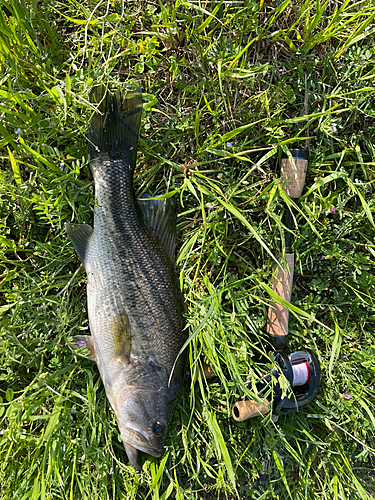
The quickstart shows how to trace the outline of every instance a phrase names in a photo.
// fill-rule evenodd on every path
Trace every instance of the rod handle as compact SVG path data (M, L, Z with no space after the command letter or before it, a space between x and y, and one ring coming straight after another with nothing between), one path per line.
M266 415L270 410L270 403L266 398L261 399L262 404L256 402L252 400L242 401L237 402L233 405L232 410L232 416L237 422L241 422L250 418L255 417L261 415Z
M273 346L278 350L283 350L286 344L286 340L288 333L289 310L271 299L268 311L267 324L267 332L271 339ZM274 269L275 274L272 280L272 289L275 293L288 302L290 302L291 297L294 269L294 254L288 252L285 256L285 262L283 266Z
M301 196L305 182L307 168L308 164L308 160L300 158L293 158L294 165L289 158L283 158L281 161L281 172L279 181L281 184L286 194L291 198L297 199Z

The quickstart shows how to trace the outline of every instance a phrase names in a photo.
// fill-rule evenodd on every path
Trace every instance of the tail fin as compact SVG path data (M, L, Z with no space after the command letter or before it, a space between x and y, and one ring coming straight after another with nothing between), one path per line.
M99 157L102 153L106 153L112 158L124 158L129 162L130 168L134 168L136 159L138 138L142 109L142 94L139 86L133 91L128 91L125 96L119 91L113 94L106 90L103 86L93 88L90 97L90 101L98 106L99 111L95 113L91 120L88 132L89 148L89 152L91 160Z

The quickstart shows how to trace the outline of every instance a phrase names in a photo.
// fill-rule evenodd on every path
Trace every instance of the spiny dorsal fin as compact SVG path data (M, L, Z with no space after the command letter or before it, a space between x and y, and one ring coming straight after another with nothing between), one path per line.
M173 263L175 259L176 221L176 204L175 200L171 198L158 200L152 199L150 195L144 194L138 200L144 218L163 244Z
M92 226L85 224L75 224L65 223L65 228L67 232L68 236L76 251L83 265L85 265L85 257L89 242L89 240L93 232Z
M90 102L98 105L98 111L93 116L91 120L88 132L89 150L91 161L99 157L101 153L108 153L111 158L123 158L133 170L136 160L138 139L142 110L142 94L139 86L134 90L126 92L117 91L114 95L102 86L98 86L93 89L90 95Z

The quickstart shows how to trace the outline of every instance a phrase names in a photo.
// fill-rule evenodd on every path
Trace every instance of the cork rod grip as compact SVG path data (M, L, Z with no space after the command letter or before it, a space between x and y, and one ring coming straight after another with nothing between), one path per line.
M240 401L234 404L232 408L232 415L235 421L241 422L250 418L255 417L261 415L265 415L269 413L270 409L270 404L267 399L263 398L262 400L262 404L256 402L252 400L244 401Z
M268 312L267 323L267 332L271 337L278 337L275 340L281 349L285 343L285 339L288 333L289 310L271 299ZM276 273L272 281L272 290L282 298L290 303L294 270L294 254L285 254L285 263L282 268L278 267L275 269ZM284 341L279 338L280 337L284 337Z
M286 194L291 198L295 199L300 197L305 183L306 174L308 163L306 159L297 158L293 158L294 165L288 158L283 158L281 161L281 173L279 182L281 183Z

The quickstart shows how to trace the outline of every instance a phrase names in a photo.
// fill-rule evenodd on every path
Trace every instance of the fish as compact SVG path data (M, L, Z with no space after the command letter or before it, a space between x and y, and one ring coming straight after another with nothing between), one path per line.
M172 198L154 200L146 194L136 199L133 183L142 110L142 95L139 87L125 93L119 90L112 93L99 86L91 92L90 99L96 108L88 129L90 167L94 182L95 200L93 229L89 224L64 224L67 234L77 253L87 274L87 301L90 335L79 335L72 338L78 348L84 348L89 358L96 362L108 400L115 414L121 438L130 463L138 470L141 466L141 452L159 458L164 452L169 421L184 379L186 355L183 349L185 342L185 306L175 266L176 205Z

